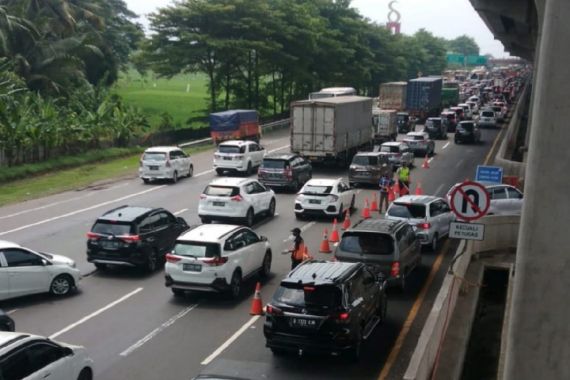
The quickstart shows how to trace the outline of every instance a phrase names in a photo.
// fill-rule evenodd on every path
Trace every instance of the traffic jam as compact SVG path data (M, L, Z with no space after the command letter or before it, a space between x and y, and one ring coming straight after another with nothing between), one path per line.
M209 115L214 150L190 155L179 146L148 147L140 157L138 180L117 184L119 199L98 198L73 211L62 208L72 198L53 201L63 213L24 225L1 228L0 257L0 330L27 333L0 345L0 379L140 379L173 378L166 368L178 366L176 378L231 379L294 378L310 375L311 367L297 367L300 363L314 360L325 368L331 355L340 361L319 378L375 378L386 367L407 316L439 255L451 256L452 239L483 239L484 230L475 221L485 215L520 215L524 198L519 184L488 161L524 85L529 71L520 65L487 69L445 71L442 76L380 84L378 98L358 96L352 87L325 88L291 104L288 129L266 132L260 127L256 110L230 110ZM25 241L35 228L44 228L41 233L63 243L71 235L77 240L64 255ZM385 345L381 360L374 351L375 345ZM65 306L81 303L76 312ZM182 346L173 345L176 339L186 340ZM140 331L131 326L140 319ZM140 298L137 308L128 304ZM9 214L19 217L25 210Z

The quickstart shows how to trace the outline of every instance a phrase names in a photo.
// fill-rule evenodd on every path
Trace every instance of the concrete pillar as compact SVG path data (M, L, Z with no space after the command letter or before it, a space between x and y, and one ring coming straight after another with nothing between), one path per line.
M570 118L570 70L570 21L570 7L567 0L545 0L544 5L544 14L535 84L535 94L532 106L531 132L525 186L525 199L519 236L512 308L509 321L505 378L509 380L570 379L570 169L570 128L567 123Z

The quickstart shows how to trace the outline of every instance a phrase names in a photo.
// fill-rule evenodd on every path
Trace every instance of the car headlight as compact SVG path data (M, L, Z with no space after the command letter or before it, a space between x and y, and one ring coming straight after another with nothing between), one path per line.
M329 203L333 203L337 201L338 201L339 197L336 195L329 195Z
M75 261L71 261L67 264L71 267L74 268L76 268L76 264Z

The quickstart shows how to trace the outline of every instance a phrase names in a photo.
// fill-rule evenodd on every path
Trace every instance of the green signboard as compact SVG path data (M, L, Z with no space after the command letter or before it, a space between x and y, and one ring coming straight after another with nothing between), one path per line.
M464 55L458 54L454 54L448 53L447 56L447 63L450 64L459 64L463 65L464 63Z
M465 57L464 55L460 54L448 53L446 57L448 64L473 65L473 66L486 65L487 63L487 59L485 56L475 55L469 55Z
M487 63L487 58L484 56L474 55L470 55L468 56L467 57L467 64L470 65L486 65Z

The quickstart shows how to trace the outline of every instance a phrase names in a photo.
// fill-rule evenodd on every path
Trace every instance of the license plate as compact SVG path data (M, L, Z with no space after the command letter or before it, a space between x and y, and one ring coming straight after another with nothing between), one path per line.
M101 240L101 245L103 248L110 249L115 249L119 248L119 242L117 241L107 241L103 240L102 242Z
M230 160L233 158L229 157L223 157L223 160Z
M225 202L213 201L212 205L213 203L213 207L214 206L224 207L225 206Z
M321 204L321 201L319 200L310 199L309 202L311 204Z
M158 166L149 166L149 169L152 170L158 170L159 169Z
M316 328L317 326L317 320L311 319L294 317L290 319L291 327L310 328Z
M197 272L201 272L202 266L199 264L185 264L187 263L183 264L183 271L190 271Z

